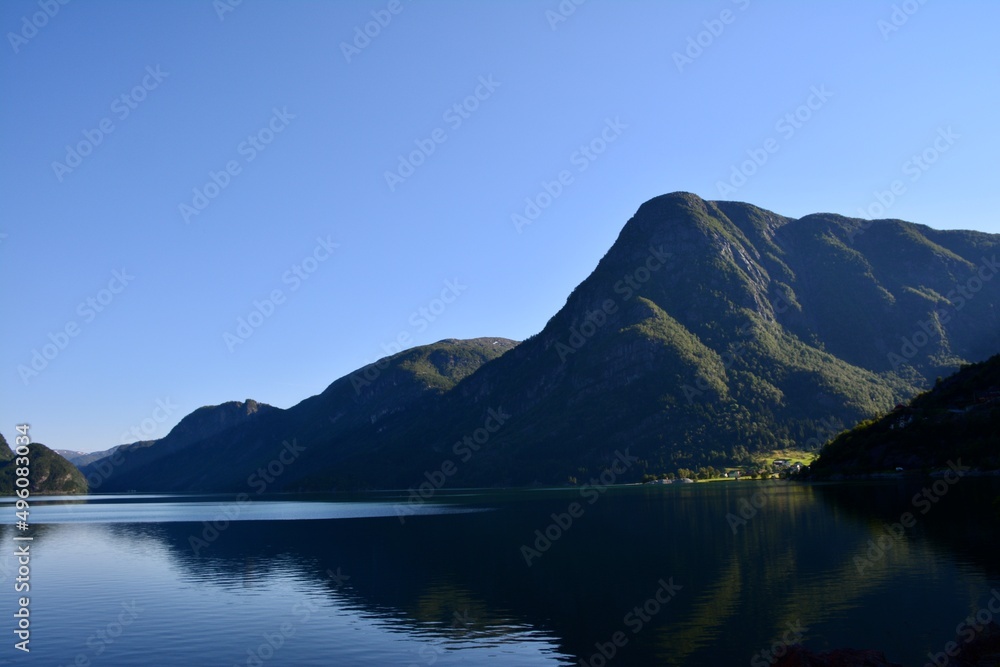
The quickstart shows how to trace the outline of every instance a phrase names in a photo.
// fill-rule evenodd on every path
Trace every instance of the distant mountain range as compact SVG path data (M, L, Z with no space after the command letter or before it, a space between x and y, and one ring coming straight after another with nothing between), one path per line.
M79 468L89 463L112 455L122 444L108 449L95 452L87 452L72 450L56 449L52 450Z
M845 428L889 410L966 364L1000 352L999 236L971 231L941 231L897 220L865 221L826 213L792 219L743 203L705 201L689 193L673 193L645 202L623 228L616 242L538 334L520 343L501 338L447 340L401 352L337 380L323 392L285 410L250 401L201 408L185 418L163 439L119 447L101 459L81 463L94 491L261 491L441 487L584 483L605 473L616 460L630 462L613 468L616 482L703 464L747 463L755 453L790 447L815 448Z

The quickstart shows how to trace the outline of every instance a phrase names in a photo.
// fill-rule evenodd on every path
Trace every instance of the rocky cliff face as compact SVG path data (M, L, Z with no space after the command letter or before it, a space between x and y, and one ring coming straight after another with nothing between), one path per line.
M177 469L184 461L172 458L167 470L120 477L127 488L230 488L245 485L245 472L292 437L306 449L268 488L408 487L449 461L455 465L449 484L562 483L599 474L626 447L640 459L627 475L744 460L751 452L791 446L817 446L843 428L888 410L963 362L981 359L1000 350L1000 279L995 280L1000 236L970 232L944 232L901 221L860 221L824 213L793 220L744 203L706 201L685 192L647 201L627 223L613 246L539 333L515 347L510 341L484 352L483 341L449 341L400 353L381 363L384 369L362 369L295 407L203 439L198 451L228 452L226 472L209 465L197 475ZM510 415L493 431L483 425L500 414ZM473 450L465 439L479 434Z

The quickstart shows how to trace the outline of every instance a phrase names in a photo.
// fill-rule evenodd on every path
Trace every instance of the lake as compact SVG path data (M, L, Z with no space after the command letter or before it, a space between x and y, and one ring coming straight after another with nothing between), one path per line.
M965 617L984 609L1000 583L997 478L963 478L954 483L921 479L807 485L749 481L578 489L438 492L424 502L408 502L406 493L375 493L362 496L252 497L151 495L32 499L30 532L15 531L12 499L6 499L0 577L5 590L8 645L0 649L0 664L204 666L455 665L767 665L786 639L816 650L847 647L880 649L904 665L922 665L954 639ZM16 610L14 536L34 535L30 548L30 655L15 649L11 611Z

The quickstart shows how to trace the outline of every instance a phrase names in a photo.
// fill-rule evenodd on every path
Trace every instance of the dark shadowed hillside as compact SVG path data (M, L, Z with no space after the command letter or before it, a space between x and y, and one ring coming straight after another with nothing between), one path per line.
M918 396L906 405L901 405L880 419L865 422L842 434L822 449L819 457L810 467L810 476L823 476L838 474L864 474L873 472L938 468L960 461L963 466L994 470L1000 469L1000 354L984 362L963 366L959 372L936 383L933 389Z
M300 447L304 447L307 462L323 453L316 443L334 439L342 443L341 453L371 441L379 435L387 418L413 414L424 398L436 399L485 363L512 348L516 344L508 339L493 338L464 341L449 340L408 350L368 366L331 384L324 392L284 411L252 401L202 408L189 415L161 440L124 446L113 455L82 467L92 485L108 491L154 488L179 490L246 489L250 475L281 455L287 460L293 451L297 461ZM314 464L308 462L294 467L304 472L315 471ZM268 483L270 491L280 486Z

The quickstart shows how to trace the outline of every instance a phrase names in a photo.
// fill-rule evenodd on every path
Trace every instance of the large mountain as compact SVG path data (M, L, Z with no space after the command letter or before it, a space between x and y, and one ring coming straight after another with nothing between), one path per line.
M258 490L401 487L430 483L493 485L582 482L605 471L622 451L617 480L699 464L744 461L755 452L793 446L816 447L842 428L885 411L966 362L981 360L1000 350L1000 280L996 280L999 236L967 231L940 231L897 220L865 221L824 213L793 220L741 202L708 202L685 192L646 201L622 230L617 241L540 333L517 345L502 339L453 340L405 351L335 382L324 392L287 410L269 409L251 420L203 437L168 437L125 452L103 482L107 490ZM108 458L83 468L108 467Z

